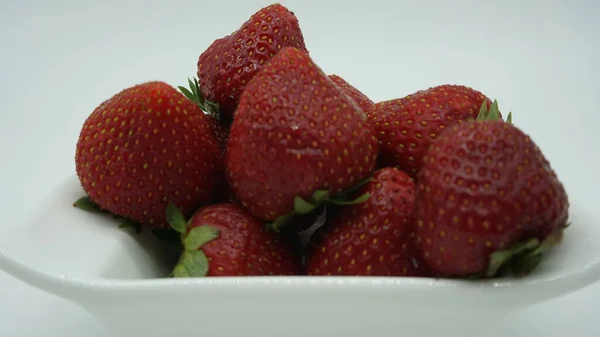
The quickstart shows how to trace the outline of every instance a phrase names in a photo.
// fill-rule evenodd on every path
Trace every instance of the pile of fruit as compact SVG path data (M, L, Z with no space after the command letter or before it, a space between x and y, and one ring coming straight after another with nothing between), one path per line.
M261 9L231 35L216 40L198 57L197 79L189 80L189 87L176 88L159 81L137 84L118 93L98 106L83 124L76 150L76 171L86 195L74 203L80 208L108 213L140 229L170 231L180 237L178 262L173 266L172 277L283 275L316 275L395 276L468 278L528 274L539 264L546 252L560 243L568 218L569 203L566 192L544 155L528 135L512 124L511 114L501 113L498 104L472 88L459 85L439 85L407 96L376 103L339 76L325 73L311 58L296 16L283 5L275 4ZM307 244L298 244L300 233L312 233Z

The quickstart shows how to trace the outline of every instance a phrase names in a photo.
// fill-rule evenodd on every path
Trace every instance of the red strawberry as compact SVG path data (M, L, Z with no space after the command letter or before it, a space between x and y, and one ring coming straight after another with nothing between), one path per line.
M528 273L540 262L543 252L557 243L566 224L569 204L565 190L541 151L528 136L516 127L497 119L497 106L495 102L490 109L491 119L457 125L445 131L429 149L425 156L423 168L418 178L418 189L416 201L417 240L424 259L437 274L448 277L493 276L506 267L518 273Z
M218 172L223 171L222 156L215 134L212 118L204 114L198 106L164 82L147 82L121 91L97 107L84 123L76 147L76 170L83 188L93 202L106 211L151 227L165 227L164 212L168 200L180 207L186 215L190 215L200 206L211 201L218 179Z
M374 104L374 102L364 94L357 89L342 78L337 75L333 74L328 76L338 87L340 87L345 94L354 100L357 105L365 112L371 109Z
M226 157L226 167L230 183L236 196L251 213L264 220L271 221L294 211L296 206L307 206L308 211L316 209L319 202L352 186L369 176L375 166L378 147L374 132L355 104L337 88L335 84L315 65L307 54L297 49L289 47L283 49L253 79L247 86L242 96L230 132ZM307 198L312 198L312 203L306 203Z
M291 247L276 234L267 230L265 224L252 216L239 205L232 203L225 203L207 206L200 209L187 223L184 217L173 205L169 205L167 212L167 218L174 229L182 234L183 252L178 263L173 270L173 277L226 276L294 275L300 274L302 270L301 258L294 255Z
M415 184L410 176L396 168L389 167L377 171L370 182L362 188L361 193L370 193L370 200L358 205L346 206L339 209L339 214L333 217L328 217L324 226L318 229L311 239L311 253L308 262L307 271L309 275L423 276L428 275L422 263L418 263L414 244L413 221Z
M429 145L446 129L450 126L476 117L484 101L491 103L482 93L467 87L455 85L441 85L409 95L403 98L386 101L375 104L371 110L367 112L369 120L376 128L380 145L380 159L381 165L388 166L397 166L415 178L422 166L422 158Z
M292 46L307 52L298 21L294 14L285 7L279 4L274 4L261 9L250 17L238 30L227 36L214 41L205 52L200 55L198 62L198 76L200 80L200 87L203 94L207 99L219 103L222 116L226 119L231 119L233 115L244 87L255 75L261 67L283 48L287 46Z

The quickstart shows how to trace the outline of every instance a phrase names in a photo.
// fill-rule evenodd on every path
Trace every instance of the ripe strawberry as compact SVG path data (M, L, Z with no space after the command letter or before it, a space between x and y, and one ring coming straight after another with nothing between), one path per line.
M375 126L380 144L380 164L386 166L397 166L415 178L422 166L422 158L429 145L446 129L450 126L476 117L483 102L492 103L482 93L467 87L455 85L442 85L417 92L402 98L377 103L367 113L369 121Z
M297 210L297 206L308 206L301 213L307 213L317 208L319 202L347 189L368 177L375 166L378 147L374 132L355 104L337 88L335 84L315 65L307 54L297 49L289 47L283 49L248 84L242 96L230 132L226 157L226 169L234 194L252 214L264 220L271 221ZM311 196L313 204L305 202Z
M377 171L370 182L362 188L361 193L370 193L370 200L358 205L346 206L339 209L339 214L333 217L328 217L324 226L318 229L311 239L311 252L308 260L307 271L309 275L390 276L426 276L427 272L422 263L418 263L414 242L413 224L415 184L410 176L396 168L387 167Z
M371 109L374 104L374 102L364 94L345 80L337 75L333 74L328 76L338 87L340 87L345 94L354 100L357 105L365 112Z
M173 270L174 277L228 276L292 275L300 274L302 270L301 259L292 253L292 248L276 234L267 230L264 223L250 215L247 211L237 204L231 203L224 203L203 207L187 222L182 214L171 203L167 209L167 218L173 229L181 233L184 250L178 263Z
M147 82L123 90L98 106L84 123L77 143L75 160L77 173L83 188L93 202L106 211L154 228L168 226L164 220L164 210L169 199L189 215L200 206L211 201L217 183L218 172L223 171L222 156L214 130L212 118L204 114L198 106L164 82Z
M250 17L238 30L227 36L214 41L205 52L200 55L198 62L198 76L200 80L200 87L203 94L207 99L219 103L222 116L226 119L231 119L233 115L244 87L250 81L263 65L267 63L280 50L287 46L292 46L307 52L298 21L294 14L285 7L279 4L274 4L261 9Z
M488 119L456 125L446 131L434 142L425 155L423 168L418 178L418 188L416 200L417 240L424 259L438 275L450 277L481 276L493 276L509 269L518 273L528 273L540 262L543 252L555 245L560 239L567 220L569 203L565 190L545 157L529 136L510 124L493 117ZM490 116L498 116L496 102L490 109Z

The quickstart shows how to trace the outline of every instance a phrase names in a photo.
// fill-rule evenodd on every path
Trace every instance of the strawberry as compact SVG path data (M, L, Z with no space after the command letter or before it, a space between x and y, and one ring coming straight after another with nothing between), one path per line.
M567 222L569 202L565 190L542 152L529 136L513 125L498 119L497 103L495 101L487 112L488 117L479 117L477 121L455 125L440 135L425 154L423 168L418 177L418 188L416 200L416 229L418 246L426 262L439 276L452 277L498 276L509 270L518 274L527 274L540 262L544 253L559 242Z
M316 210L323 200L336 201L337 195L368 177L375 167L378 148L377 140L371 127L353 101L341 93L334 83L313 62L307 54L295 48L283 48L248 84L243 94L230 131L226 156L226 169L231 186L237 198L255 216L267 221L286 218L291 213L306 213Z
M344 93L348 96L365 112L371 109L374 104L374 102L364 94L345 80L337 75L333 74L328 76Z
M380 147L380 164L384 166L397 166L415 178L422 166L422 158L429 145L445 130L450 126L476 117L483 102L492 103L481 93L468 87L456 85L441 85L417 92L402 98L377 103L367 112L368 118L377 131Z
M325 225L317 230L311 239L311 251L307 266L308 275L388 276L426 276L427 272L422 264L417 261L417 255L414 245L413 221L414 213L415 184L412 178L397 168L388 167L379 170L374 174L372 180L363 187L361 193L370 193L370 198L362 204L341 207L337 215L327 218Z
M275 233L267 230L265 224L248 213L244 208L234 203L222 203L204 207L197 211L188 222L174 205L169 204L167 210L167 218L173 229L181 234L183 250L179 261L173 270L173 277L232 276L289 275L296 275L302 273L302 265L300 257L296 256L292 253L292 248Z
M155 81L141 84L125 89L104 102L84 121L76 147L76 171L83 188L90 200L100 208L114 214L154 228L169 226L164 220L164 211L168 199L182 209L184 214L191 215L198 207L211 201L218 181L218 172L223 171L223 160L216 136L212 118L204 114L198 106L164 82Z
M261 9L254 14L236 31L229 35L215 41L200 55L197 66L197 73L200 80L200 86L202 93L206 98L219 104L221 113L224 119L230 120L234 113L241 94L245 86L268 61L284 47L291 46L307 52L302 34L296 16L285 7L279 4L274 4Z

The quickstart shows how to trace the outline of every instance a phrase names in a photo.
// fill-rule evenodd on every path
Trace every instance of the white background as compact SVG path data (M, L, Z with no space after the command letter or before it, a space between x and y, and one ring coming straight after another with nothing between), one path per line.
M573 203L582 203L600 219L600 211L593 202L600 200L600 189L597 181L600 114L596 105L600 88L600 40L600 1L468 1L290 1L284 2L299 18L311 56L326 72L340 74L376 101L398 97L444 82L469 85L500 101L500 109L513 111L515 123L530 134L542 148L568 189ZM15 225L62 179L74 173L74 147L82 121L99 103L124 87L148 80L160 79L175 85L184 84L188 76L194 76L197 56L215 39L233 31L254 12L269 1L31 1L1 0L0 5L0 212L0 235ZM24 285L0 271L0 337L42 336L53 337L111 336L110 331L77 307ZM600 288L598 284L566 297L516 312L510 317L499 321L500 326L489 332L490 336L599 336Z

